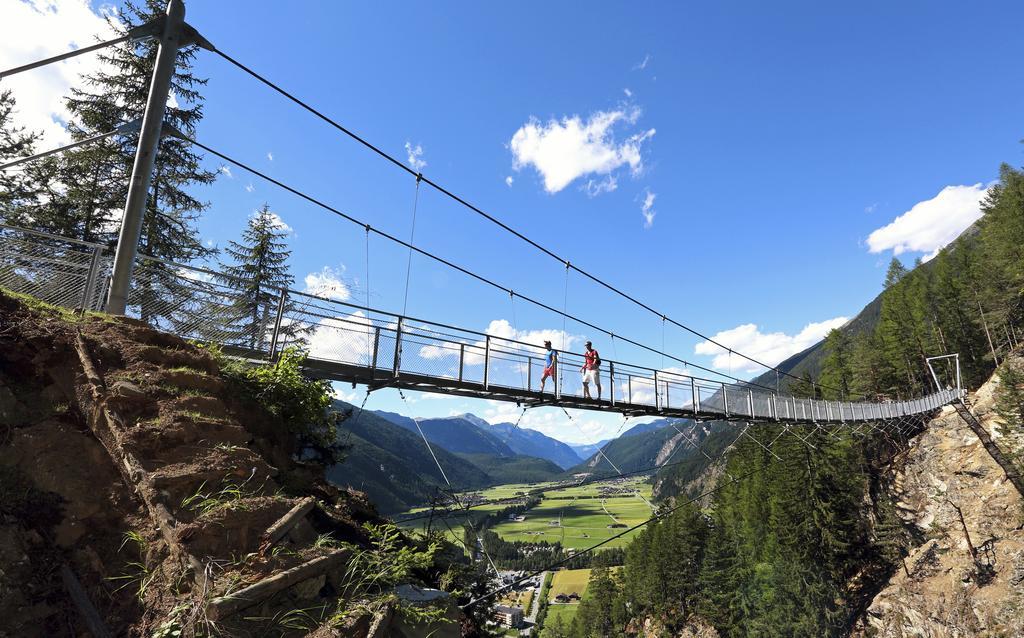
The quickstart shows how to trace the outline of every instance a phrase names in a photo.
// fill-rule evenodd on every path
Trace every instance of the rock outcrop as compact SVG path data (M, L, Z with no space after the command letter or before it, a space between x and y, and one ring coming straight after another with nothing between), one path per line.
M874 599L852 636L888 638L919 637L923 638L1024 636L1024 501L979 441L951 406L946 408L894 463L891 478L894 499L905 522L916 527L925 542L910 551L904 565ZM998 416L993 412L994 392L999 382L995 377L971 396L972 412L1003 450L1013 453L1017 443L1001 435Z

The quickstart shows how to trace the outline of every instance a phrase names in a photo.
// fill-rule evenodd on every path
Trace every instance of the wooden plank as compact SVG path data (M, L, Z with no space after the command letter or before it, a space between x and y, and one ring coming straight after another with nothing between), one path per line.
M226 596L214 599L207 607L207 616L213 620L220 620L260 603L275 594L305 580L321 575L344 561L351 554L349 549L338 549L330 553L264 579L250 586Z
M267 530L262 536L261 549L268 548L279 541L283 537L313 509L317 500L313 497L305 497L272 525Z
M66 564L61 564L60 571L62 581L69 596L79 612L85 625L94 638L112 638L112 635L106 626L102 618L92 603L81 584L70 567Z

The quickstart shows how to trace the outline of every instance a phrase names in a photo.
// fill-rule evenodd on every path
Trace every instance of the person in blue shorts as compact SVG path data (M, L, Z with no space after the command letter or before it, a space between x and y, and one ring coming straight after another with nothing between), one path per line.
M545 387L547 377L552 378L553 385L556 381L556 375L557 353L552 347L551 341L546 340L543 345L547 350L545 361L545 365L541 380L540 392L543 393Z

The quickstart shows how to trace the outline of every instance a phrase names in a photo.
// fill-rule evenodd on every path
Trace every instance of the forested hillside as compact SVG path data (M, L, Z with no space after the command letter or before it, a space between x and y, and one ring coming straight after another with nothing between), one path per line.
M848 430L830 434L809 430L806 443L791 435L780 436L769 452L748 439L738 441L717 478L720 487L710 500L691 504L677 494L677 511L646 528L629 547L621 576L602 568L593 570L588 596L570 626L546 631L544 635L573 637L676 634L688 627L691 632L710 625L724 637L845 636L913 546L924 541L920 531L899 519L896 503L881 483L894 451L892 438L856 436ZM822 348L821 372L791 385L796 392L831 398L866 396L876 399L924 393L934 386L925 359L930 356L959 352L965 385L975 387L988 378L1024 332L1024 174L1005 165L983 204L984 216L973 231L962 235L925 265L909 270L895 259L890 265L881 295L863 314L855 329L833 330ZM1024 411L1020 408L1024 375L1006 366L1001 371L1006 389L1000 403L1009 436L1020 437ZM768 442L778 434L778 427L767 423L750 429L755 439ZM681 489L695 474L692 467L684 479L669 484Z

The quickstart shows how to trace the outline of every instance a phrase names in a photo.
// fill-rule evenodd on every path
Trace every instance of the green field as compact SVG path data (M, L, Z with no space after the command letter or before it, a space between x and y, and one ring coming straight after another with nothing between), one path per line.
M576 593L582 597L586 591L591 571L590 569L578 569L576 570L562 570L554 572L549 594L549 601L553 601L560 594L568 594Z
M623 525L631 527L649 518L652 513L647 503L634 494L618 494L601 497L601 489L606 485L596 484L545 492L541 504L524 513L526 520L520 522L503 520L490 528L507 541L546 542L559 542L567 549L586 548L622 532L624 528L608 525ZM541 485L506 485L490 488L479 493L484 500L514 498L515 494L546 486ZM507 507L507 503L473 506L470 511L474 522L492 513ZM635 490L649 500L652 487L639 478L618 486ZM446 521L459 535L465 516L450 516ZM606 547L625 547L636 532L610 542ZM411 522L407 527L421 529L427 520ZM428 512L430 508L417 508L402 516ZM442 522L434 521L435 528L447 531Z
M503 521L491 528L507 541L560 542L564 548L579 549L588 547L622 532L624 528L608 527L618 523L631 527L649 518L652 513L647 503L635 495L618 495L605 498L599 498L598 484L546 494L541 504L525 513L526 521ZM606 547L622 547L628 545L635 531L611 542ZM651 491L650 485L637 481L634 486L648 499Z
M547 613L542 630L540 634L541 638L552 635L548 629L559 625L559 620L562 628L568 628L577 612L579 604L553 604L548 607Z

